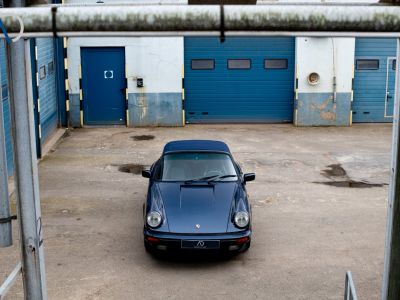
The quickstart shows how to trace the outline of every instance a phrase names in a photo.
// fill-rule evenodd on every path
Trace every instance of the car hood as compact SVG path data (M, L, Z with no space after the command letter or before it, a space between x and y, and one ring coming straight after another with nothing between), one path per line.
M211 184L196 184L186 185L178 183L171 183L163 182L157 184L162 197L170 232L175 233L194 233L198 234L205 233L223 233L227 231L228 221L230 223L232 202L238 185L236 182L227 182Z

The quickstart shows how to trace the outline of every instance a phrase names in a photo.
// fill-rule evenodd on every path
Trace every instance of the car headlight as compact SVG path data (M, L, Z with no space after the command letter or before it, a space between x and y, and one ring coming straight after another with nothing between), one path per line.
M162 218L160 214L160 213L153 211L149 213L148 212L147 219L147 223L150 227L154 228L158 227L161 223L162 222Z
M247 212L241 211L239 212L237 212L234 217L234 221L237 227L242 228L246 227L249 223L249 214Z

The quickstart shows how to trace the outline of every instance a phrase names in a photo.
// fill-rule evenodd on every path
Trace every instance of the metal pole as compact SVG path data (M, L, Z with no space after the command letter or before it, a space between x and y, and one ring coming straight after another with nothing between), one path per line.
M0 16L8 31L13 36L19 33L23 22L23 36L51 36L56 32L59 36L64 35L88 36L92 33L102 34L106 36L112 32L117 33L121 36L131 33L152 34L160 33L167 35L172 33L180 35L190 32L206 35L210 33L223 33L247 35L254 32L279 35L285 33L290 33L294 36L301 34L311 33L316 36L340 35L343 31L353 36L364 33L379 35L383 33L396 33L399 37L400 29L400 6L348 5L291 5L276 4L272 5L225 5L222 10L218 5L111 5L85 6L44 6L15 9L9 8L1 9Z
M400 106L400 69L399 65L400 59L400 39L397 39L396 80L395 99L393 119L392 150L391 170L388 200L387 227L385 249L385 253L384 270L382 288L382 300L396 300L400 299L400 214L400 168L399 164L400 160L400 124L399 120Z
M0 247L7 247L12 245L12 226L11 221L9 201L8 180L7 163L6 150L5 139L4 122L3 107L2 88L2 84L1 71L0 73Z
M29 40L20 40L11 44L9 54L10 85L11 95L10 103L11 119L11 125L13 137L15 180L15 193L17 201L18 213L18 219L20 227L20 240L23 282L25 299L34 299L36 300L47 299L45 279L44 257L42 241L42 224L40 207L39 188L39 183L37 165L33 108L30 67L30 55ZM11 0L11 6L25 6L25 1Z

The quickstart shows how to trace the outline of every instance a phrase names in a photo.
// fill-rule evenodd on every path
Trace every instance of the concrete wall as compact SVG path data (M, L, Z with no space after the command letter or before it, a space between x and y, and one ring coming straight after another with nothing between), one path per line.
M355 40L354 38L296 38L296 61L298 86L297 93L297 102L294 121L297 126L311 126L326 125L347 126L351 124L352 79L353 75ZM308 82L308 75L313 72L320 74L320 79L318 85L310 85ZM334 77L336 77L336 97L334 91Z
M80 127L79 70L81 62L80 47L105 47L109 46L120 47L125 47L125 56L128 84L128 94L129 126L182 126L182 73L184 53L183 48L183 38L177 37L163 38L69 38L68 43L68 70L70 101L70 119L72 126ZM144 88L137 88L137 77L143 78Z

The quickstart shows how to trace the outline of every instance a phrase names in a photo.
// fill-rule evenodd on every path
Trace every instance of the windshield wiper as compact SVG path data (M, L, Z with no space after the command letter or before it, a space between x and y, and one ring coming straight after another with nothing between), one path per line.
M215 176L212 178L207 181L210 181L219 180L232 177L237 177L237 175L232 174L230 175L221 175Z
M221 175L219 175L212 175L214 176L209 176L205 177L197 178L184 181L185 184L188 184L193 182L204 181L211 181L209 180L220 176Z

